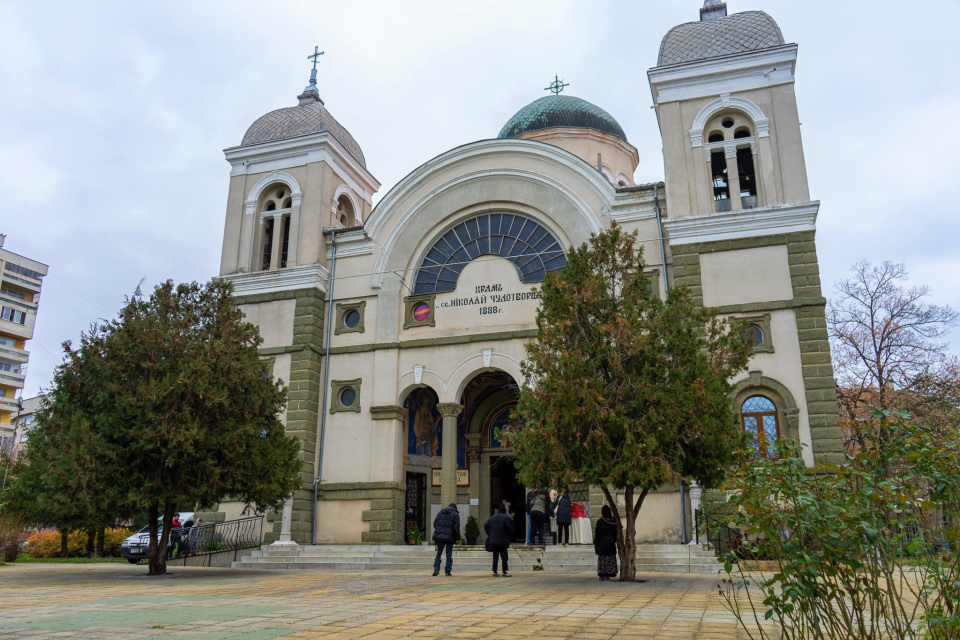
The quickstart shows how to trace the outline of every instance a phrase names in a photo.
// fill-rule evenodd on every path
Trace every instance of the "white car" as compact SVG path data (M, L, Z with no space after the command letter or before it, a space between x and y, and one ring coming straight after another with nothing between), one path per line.
M128 537L121 543L120 552L121 557L126 558L131 564L137 564L140 560L149 557L149 537L150 531L149 524L139 531ZM183 529L194 525L194 512L180 512L180 520ZM158 537L162 532L162 517L158 519Z

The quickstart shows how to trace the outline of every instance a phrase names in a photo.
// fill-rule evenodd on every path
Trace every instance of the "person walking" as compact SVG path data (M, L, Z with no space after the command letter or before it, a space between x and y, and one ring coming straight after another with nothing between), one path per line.
M571 505L570 499L565 495L565 491L561 491L557 499L555 509L555 513L557 528L557 545L562 544L562 546L567 546L569 539L570 526L572 522Z
M536 492L535 490L530 490L527 494L525 503L526 523L526 532L525 545L528 546L531 544L531 538L532 524L531 511Z
M598 557L598 575L600 581L606 581L617 575L617 538L618 526L608 505L603 505L601 512L601 517L597 522L594 537L595 552Z
M546 488L538 488L531 507L531 539L533 544L544 544L544 529L550 509L549 504L549 496Z
M452 557L453 549L453 544L460 540L460 516L455 503L451 503L439 512L434 521L432 540L436 543L437 547L433 576L439 575L441 556L444 550L446 551L445 576L451 576L453 561Z
M514 531L514 523L507 511L505 505L501 505L498 510L484 525L484 529L487 535L487 544L493 555L493 576L498 577L498 559L502 561L502 577L509 577L508 568L508 551Z

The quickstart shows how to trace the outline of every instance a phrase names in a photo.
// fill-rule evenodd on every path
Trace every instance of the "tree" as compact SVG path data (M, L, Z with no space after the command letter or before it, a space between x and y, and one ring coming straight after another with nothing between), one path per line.
M287 397L281 383L271 381L256 349L262 341L255 326L247 322L233 302L230 284L218 280L205 285L194 283L175 286L169 281L157 286L148 299L138 292L126 302L117 319L92 328L82 336L78 349L65 344L65 360L57 372L50 406L40 413L28 447L29 466L39 465L43 431L62 430L70 434L68 442L90 441L82 451L89 456L79 472L108 478L115 484L108 495L119 510L147 510L150 526L149 574L165 574L167 549L174 514L179 506L207 508L226 497L246 502L260 511L276 507L299 486L298 440L286 435L279 417ZM158 531L158 517L163 514L162 531Z
M899 409L908 410L919 421L933 428L944 428L956 422L960 408L960 367L956 357L948 353L948 344L940 339L958 322L958 313L949 307L930 304L924 301L931 291L929 286L905 288L899 285L909 277L904 265L885 261L879 267L865 261L852 265L853 277L836 284L837 297L828 304L827 313L841 411L848 425L846 434L848 449L862 445L863 438L852 426L857 418L864 418L872 412L867 407L875 406L882 410Z
M537 315L538 336L527 344L523 369L527 382L521 390L512 426L505 430L506 441L515 448L520 475L527 484L571 484L580 480L599 486L619 523L622 517L613 491L623 491L626 531L621 524L617 539L623 580L635 580L636 520L646 496L661 485L694 479L703 487L716 487L744 437L729 398L732 377L745 367L750 349L748 339L695 301L684 288L672 289L664 302L645 278L642 248L635 246L635 237L615 225L569 253L564 270L546 277Z

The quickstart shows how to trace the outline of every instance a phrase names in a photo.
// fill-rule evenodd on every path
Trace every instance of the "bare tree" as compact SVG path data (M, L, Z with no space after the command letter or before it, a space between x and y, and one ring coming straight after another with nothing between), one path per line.
M908 276L905 266L886 261L877 267L864 260L852 266L853 276L836 284L837 297L828 304L827 317L842 413L848 418L858 417L867 404L883 409L900 408L922 412L925 408L942 412L945 406L956 408L959 366L956 356L949 353L949 344L941 339L958 321L958 313L948 306L932 305L923 300L932 291L927 285L905 289L901 284Z

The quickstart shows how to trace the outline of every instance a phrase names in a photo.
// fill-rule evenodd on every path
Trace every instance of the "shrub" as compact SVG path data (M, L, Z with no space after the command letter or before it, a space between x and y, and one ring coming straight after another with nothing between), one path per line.
M20 518L12 514L0 514L0 559L9 562L15 561L19 552L20 542L19 536L23 529L23 525Z
M35 532L29 536L26 550L33 558L53 558L60 557L61 543L61 535L59 531L53 529ZM105 536L104 553L106 557L118 557L121 542L133 532L129 529L123 528L106 529ZM88 535L86 530L72 531L68 536L68 557L82 557L86 555L86 546Z

